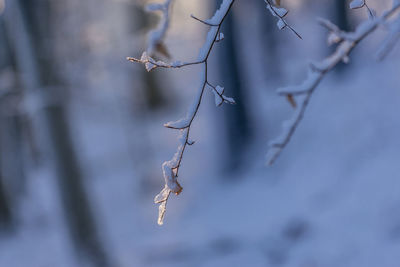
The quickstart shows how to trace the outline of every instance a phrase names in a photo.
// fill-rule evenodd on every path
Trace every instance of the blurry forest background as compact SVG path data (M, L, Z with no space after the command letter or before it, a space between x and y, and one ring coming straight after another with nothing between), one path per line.
M319 60L334 50L326 45L326 31L316 24L315 17L326 17L349 31L368 16L364 10L349 10L346 0L286 0L281 3L290 10L288 22L303 35L301 41L288 31L279 31L262 0L238 0L223 26L225 40L216 47L211 58L211 78L226 88L227 95L233 96L239 105L216 108L212 94L208 91L193 128L192 137L196 142L185 155L179 179L185 190L181 195L170 199L165 226L159 227L156 222L158 210L152 199L163 185L161 163L174 153L177 145L176 132L163 128L162 123L181 117L186 111L196 87L197 69L164 70L147 73L142 66L125 61L126 56L139 56L146 46L146 33L157 24L158 16L144 12L145 0L0 0L0 267L54 267L89 266L97 267L166 266L297 266L306 267L366 266L399 267L400 243L400 87L400 49L396 49L384 62L377 62L374 54L384 36L385 29L378 30L355 50L348 65L342 65L321 84L313 98L304 120L290 144L274 166L266 168L264 161L268 141L280 132L282 121L290 116L292 109L285 99L276 95L275 88L301 82L305 76L309 59ZM192 13L203 19L211 16L221 1L176 0L166 42L173 59L194 59L204 40L207 27L189 17ZM392 1L371 1L368 5L381 13Z

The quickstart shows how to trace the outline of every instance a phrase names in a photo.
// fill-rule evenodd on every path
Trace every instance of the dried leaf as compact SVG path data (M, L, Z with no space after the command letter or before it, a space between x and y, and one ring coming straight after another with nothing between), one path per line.
M161 42L157 44L155 50L162 55L169 59L172 57L170 56L167 46L163 43Z
M297 106L297 104L292 94L287 94L289 95L286 95L288 101L293 108L296 108Z

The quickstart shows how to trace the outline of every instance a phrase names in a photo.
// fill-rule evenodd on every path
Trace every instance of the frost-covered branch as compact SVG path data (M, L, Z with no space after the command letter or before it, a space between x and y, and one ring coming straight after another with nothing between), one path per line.
M381 25L387 24L389 17L395 13L400 7L399 1L395 1L391 9L387 11L380 17L370 17L370 19L360 24L354 32L346 32L342 31L335 25L329 21L324 19L319 20L320 24L328 29L330 32L328 36L328 44L338 44L336 51L330 56L319 62L311 63L308 72L308 77L301 85L282 88L277 90L279 94L290 98L297 96L298 102L293 117L283 124L283 130L281 135L270 143L267 155L267 160L268 164L273 164L283 150L290 141L294 133L303 117L313 93L326 74L335 67L338 63L343 62L347 63L349 60L349 55L356 45ZM365 5L365 1L358 1L357 6L354 0L351 7L356 8Z
M157 68L179 68L186 67L192 65L196 65L201 64L205 62L206 58L197 59L192 61L188 62L175 61L171 63L167 63L162 61L158 61L153 58L149 56L147 52L143 52L143 53L140 59L129 57L127 59L132 62L136 62L141 63L145 65L147 71L150 71Z
M235 100L224 95L224 88L220 86L212 84L208 79L208 60L214 44L223 40L225 36L220 31L222 23L229 12L235 0L223 0L221 6L209 20L203 20L191 14L192 18L210 28L206 39L196 59L189 61L181 62L183 61L166 62L154 59L154 52L159 52L168 57L167 50L162 42L167 30L169 22L169 11L172 0L167 0L162 4L152 4L146 8L151 11L163 11L163 16L158 28L150 33L148 50L144 52L140 58L127 57L128 61L144 64L147 71L151 71L159 68L176 69L194 65L199 65L201 69L199 85L193 102L184 118L173 122L168 122L164 126L171 129L180 131L179 145L174 157L170 160L163 163L162 167L165 184L164 188L154 199L155 203L159 204L159 214L158 223L162 225L165 214L167 202L171 193L179 194L183 189L177 180L184 153L187 146L195 143L189 139L190 135L191 126L199 110L205 89L208 88L214 93L215 103L218 107L224 103L231 104L235 104ZM286 9L280 7L280 0L264 0L268 8L272 15L278 18L277 25L279 29L289 28L293 32L300 38L300 36L284 19L288 12Z
M394 47L396 44L400 39L400 16L390 25L389 26L389 32L385 40L381 46L377 53L378 60L383 60L390 52Z
M167 49L163 42L164 38L169 27L170 19L170 12L172 4L174 0L165 0L165 2L160 4L158 3L153 3L146 6L146 11L151 12L160 11L162 12L162 16L160 21L158 27L150 32L148 38L148 43L147 54L153 55L156 51L163 55L169 58L169 54Z
M180 68L192 65L201 65L200 80L194 100L185 117L177 121L165 123L165 127L180 131L179 144L178 148L172 159L163 163L162 167L165 185L161 192L154 199L155 203L159 204L159 214L158 223L162 226L165 214L167 201L171 193L180 194L182 188L177 179L185 150L188 145L193 145L195 142L190 140L190 132L192 124L200 107L205 89L208 87L212 90L215 96L215 101L217 106L221 105L223 102L231 104L235 103L233 99L223 95L225 89L220 86L215 86L210 83L208 79L208 59L215 43L223 40L223 35L220 31L223 22L230 10L235 0L223 0L222 4L211 19L203 20L193 16L191 17L210 27L207 37L199 53L197 59L189 62L183 62L177 61L170 63L155 60L144 51L140 59L132 58L127 59L133 62L143 63L148 71L158 68Z

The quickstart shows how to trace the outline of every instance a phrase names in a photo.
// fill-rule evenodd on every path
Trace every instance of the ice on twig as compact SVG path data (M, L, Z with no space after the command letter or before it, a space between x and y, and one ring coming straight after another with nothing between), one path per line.
M286 26L286 24L283 19L279 18L277 22L277 27L281 30L285 28Z
M147 50L152 56L156 51L168 58L169 54L167 49L165 45L163 44L163 40L165 36L169 26L170 20L170 8L172 4L173 0L166 0L162 3L151 3L146 6L146 11L151 12L162 11L162 16L157 28L151 31L148 36L148 46Z
M214 91L213 90L215 97L215 105L218 107L222 105L224 100L223 99L219 94Z
M280 30L286 27L286 23L283 18L288 14L288 11L285 9L280 7L276 7L271 4L268 4L268 1L267 3L267 8L273 16L277 17L278 19L277 25Z
M190 119L186 118L183 118L179 120L174 122L172 121L164 124L164 128L165 127L173 129L183 129L189 127L190 123Z
M164 162L162 168L165 181L166 184L171 191L172 192L176 194L180 194L182 190L182 188L178 182L177 183L177 178L173 170L171 169L175 166L171 166L172 161L166 161L168 162Z
M365 0L354 0L350 2L350 8L353 9L361 8L365 6Z
M163 224L164 216L165 218L166 207L167 201L170 195L171 191L166 185L162 190L154 199L154 203L159 204L159 209L158 224L161 225Z
M233 98L229 97L227 97L223 95L224 102L228 104L235 105L236 103L236 102Z
M218 35L217 40L216 38L216 42L220 42L220 41L224 40L225 37L223 33L221 31Z
M273 16L278 18L277 25L277 27L281 30L285 28L289 28L298 38L302 39L302 38L299 33L292 28L285 20L284 18L288 13L288 11L284 8L275 6L273 2L270 1L272 0L265 0L263 1L267 4L267 8Z
M224 91L224 88L220 86L215 86L217 87L211 88L213 89L212 92L214 93L215 99L215 105L218 107L222 105L224 101L223 95Z
M158 221L157 221L159 225L163 225L165 216L166 210L167 201L163 201L165 202L160 203L159 208L159 212Z
M155 196L154 201L154 203L158 204L167 200L171 191L166 185L159 194Z
M229 10L233 1L234 0L224 0L221 4L220 8L214 13L213 17L205 21L209 24L213 25L217 25L221 24L222 21L224 17L225 17Z
M215 90L219 95L222 95L223 94L225 90L224 87L218 86L217 87L216 85Z
M191 146L196 143L195 142L194 140L189 140L188 139L187 144Z
M215 86L215 87L210 85L210 86L215 97L215 103L217 107L221 106L224 102L228 104L236 104L236 103L233 98L228 97L224 95L224 93L225 89L223 87L219 86Z

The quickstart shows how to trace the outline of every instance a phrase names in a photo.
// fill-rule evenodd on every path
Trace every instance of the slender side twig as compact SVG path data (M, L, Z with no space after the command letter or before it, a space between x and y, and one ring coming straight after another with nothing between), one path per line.
M209 23L204 20L198 18L192 14L191 13L191 18L192 18L206 25L211 26L217 26L219 25Z
M176 61L172 63L167 63L155 60L145 51L140 59L132 58L126 58L133 62L143 63L148 71L158 68L180 68L192 65L201 65L200 81L194 101L185 117L175 122L168 122L163 126L180 131L179 145L175 154L171 160L164 162L162 166L165 185L161 192L154 199L155 203L159 204L159 213L158 224L162 225L165 214L167 201L171 193L179 194L183 189L177 180L184 153L187 146L195 143L189 139L191 127L201 104L204 92L207 86L211 87L215 94L224 102L233 104L234 100L223 95L223 88L219 86L212 86L208 79L208 59L215 43L221 40L223 35L220 32L221 26L235 1L236 0L223 0L222 4L211 19L203 21L193 16L191 17L210 27L206 40L200 51L197 59L190 62L182 62Z
M278 89L278 94L285 96L299 96L299 103L292 118L283 124L283 133L269 144L269 150L267 154L267 163L271 165L277 159L284 148L286 147L302 119L313 93L326 74L342 61L346 63L349 61L349 55L356 45L380 26L387 23L390 16L400 9L400 4L397 0L390 10L386 11L381 17L373 17L366 21L360 24L354 32L347 32L341 31L335 24L323 19L319 20L320 24L325 27L330 31L328 38L328 43L337 43L338 47L332 55L319 62L310 64L307 79L300 85Z
M364 7L366 8L370 17L371 18L375 17L374 11L369 7L365 0L352 0L350 3L350 8L352 9L356 9Z

